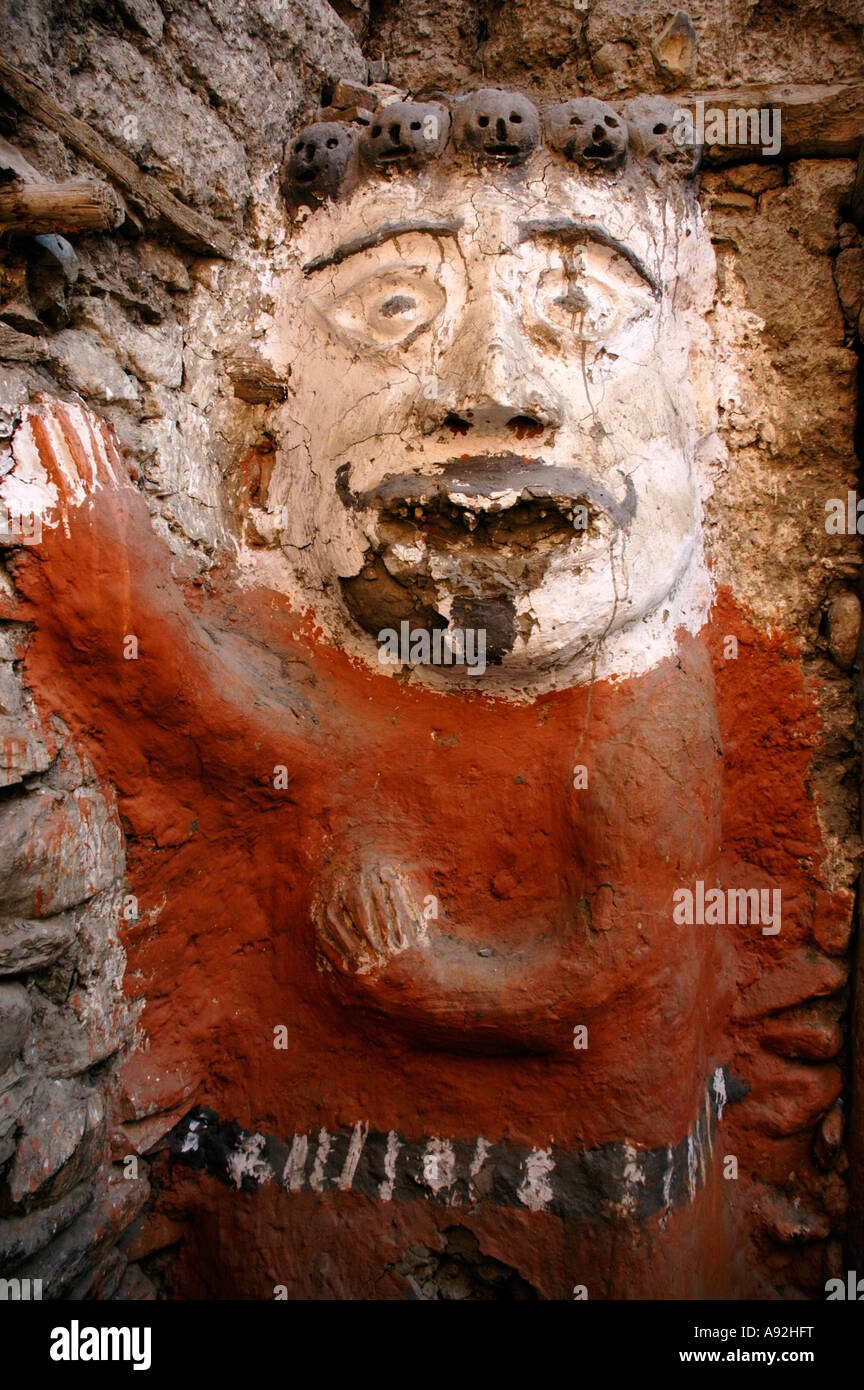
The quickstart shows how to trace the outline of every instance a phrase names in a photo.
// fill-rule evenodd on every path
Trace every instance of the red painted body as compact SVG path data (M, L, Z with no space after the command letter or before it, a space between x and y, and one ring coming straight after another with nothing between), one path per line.
M36 550L18 552L16 617L36 626L25 669L42 714L60 713L116 795L127 840L128 885L141 914L125 931L128 992L143 999L151 1068L194 1077L188 1101L279 1136L366 1121L375 1128L574 1151L616 1141L647 1148L676 1143L690 1131L708 1076L725 1063L750 1091L720 1124L713 1177L691 1205L661 1220L590 1225L528 1210L452 1210L422 1202L382 1204L352 1192L235 1194L210 1178L157 1163L159 1212L188 1232L172 1276L177 1296L268 1297L279 1283L294 1297L403 1297L406 1283L387 1268L443 1225L470 1224L486 1253L516 1268L544 1297L568 1297L579 1282L596 1298L763 1295L776 1278L824 1279L822 1245L791 1252L767 1236L778 1186L792 1171L809 1204L825 1209L825 1178L809 1162L810 1129L840 1093L841 1075L801 1003L840 988L851 901L823 887L819 829L806 778L820 732L792 641L758 632L726 595L699 639L682 639L680 657L635 680L549 694L528 705L410 688L331 649L273 591L240 591L229 567L194 579L153 533L143 497L125 488L99 490ZM405 952L375 975L319 968L310 911L316 895L381 861L399 866L441 905L431 953ZM782 889L782 932L763 937L758 926L675 926L672 893L701 879L709 886ZM767 1049L765 1019L782 1011L799 1040L796 1061ZM738 1156L739 1179L722 1179L722 1155ZM589 1048L573 1050L573 1027L588 1025ZM723 660L725 635L738 635L738 659ZM126 635L138 636L138 660L123 659ZM289 1048L274 1049L274 1027L288 1027ZM274 790L274 769L288 767L288 789ZM587 788L573 788L574 765L587 768ZM43 432L39 450L51 472L51 445Z

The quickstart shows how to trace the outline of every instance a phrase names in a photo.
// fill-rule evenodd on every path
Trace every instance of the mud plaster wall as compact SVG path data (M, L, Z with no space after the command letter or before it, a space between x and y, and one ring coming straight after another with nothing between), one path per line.
M438 868L433 885L456 906L484 894L528 912L534 886L554 897L557 849L519 836L522 824L549 825L551 772L565 779L585 713L578 694L528 714L447 707L382 692L376 720L362 674L259 595L231 596L220 548L242 511L259 504L273 447L274 402L244 400L274 308L265 271L287 235L277 184L286 139L339 77L367 82L369 61L389 60L389 80L404 88L502 83L540 97L727 88L741 82L836 86L860 81L861 24L856 7L705 5L691 13L699 44L687 74L671 72L651 53L672 14L657 6L412 6L247 5L130 3L113 7L12 5L6 23L6 57L180 198L223 224L233 239L230 259L195 255L134 204L119 234L72 237L78 267L67 272L24 236L6 239L3 260L4 432L11 439L25 406L46 393L107 421L135 474L137 521L120 533L134 581L128 610L111 609L118 562L52 538L51 565L18 548L10 558L4 643L4 922L0 930L1 1272L42 1278L55 1296L274 1296L381 1296L506 1289L564 1298L590 1267L591 1296L667 1292L815 1293L844 1265L849 1169L841 1138L855 1071L846 1046L859 810L854 676L859 540L824 532L824 502L856 486L855 395L864 252L850 214L855 144L814 134L807 157L707 167L700 184L717 251L720 439L706 533L719 593L709 629L723 746L725 882L783 883L782 936L717 942L687 985L718 1017L725 1048L692 1058L687 1024L629 1000L606 1024L643 1039L619 1048L610 1074L574 1073L573 1056L436 1058L372 1021L347 1034L345 1001L323 994L308 945L309 885L346 811L317 792L320 770L274 815L271 769L286 760L279 719L244 744L221 714L219 681L248 679L267 704L288 672L314 708L341 710L324 732L325 768L343 766L342 723L365 732L350 750L359 821L397 804L418 831L413 856ZM733 1197L713 1166L685 1158L680 1203L638 1213L611 1258L610 1214L657 1178L611 1147L629 1138L651 1153L688 1141L708 1086L710 1118L693 1142L709 1151L715 1120L742 1171ZM184 587L189 611L236 635L234 671L209 672L204 652L178 673L176 627L158 628L169 576ZM600 1152L610 1163L609 1209L566 1222L545 1155ZM66 142L7 102L2 129L46 179L98 175ZM202 1111L208 1173L170 1161L167 1136L197 1106L244 1128L226 1133ZM495 819L453 815L452 790L477 776L473 748L512 839L503 846ZM97 640L91 614L61 630L47 617L59 590L85 582L106 597ZM154 708L181 708L194 689L213 731L191 739L180 715L153 744ZM139 631L155 648L147 667L122 666L122 634ZM657 1103L657 1058L688 1076L681 1093ZM492 1190L468 1182L481 1146L497 1147ZM460 1202L440 1180L450 1145L461 1168ZM737 1103L719 1108L710 1079L725 1066ZM611 1119L583 1100L612 1086ZM621 718L597 689L597 728ZM574 1168L562 1191L575 1212L580 1176ZM391 771L379 804L371 796L382 761ZM564 1046L577 1020L551 1012ZM694 1272L679 1259L684 1244L702 1251ZM273 1049L273 1026L287 1024L289 1049ZM738 660L723 658L728 634L739 637ZM357 1125L364 1147L348 1181ZM145 512L168 551L153 547ZM678 700L658 676L658 699ZM251 650L243 631L268 638Z

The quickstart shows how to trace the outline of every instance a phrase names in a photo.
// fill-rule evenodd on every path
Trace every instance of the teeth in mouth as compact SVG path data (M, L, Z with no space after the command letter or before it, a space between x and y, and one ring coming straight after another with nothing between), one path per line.
M386 527L388 520L399 527L398 543L407 543L402 528L411 527L415 533L410 543L435 550L468 545L507 550L513 546L520 555L531 549L547 549L560 545L570 545L581 536L574 533L575 507L570 499L543 499L542 505L531 499L519 498L515 503L502 505L499 498L480 498L472 507L440 494L430 499L393 500L380 518Z
M602 521L600 508L583 494L553 494L544 480L541 496L534 495L531 485L509 486L509 478L495 479L487 492L469 481L463 488L458 480L445 489L437 480L421 480L421 486L411 486L410 478L405 493L373 498L383 528L382 537L388 544L410 544L434 551L512 551L521 559L532 550L541 553L583 542L588 531L597 534L598 522ZM388 524L396 527L395 535L387 535ZM584 518L576 530L578 516Z

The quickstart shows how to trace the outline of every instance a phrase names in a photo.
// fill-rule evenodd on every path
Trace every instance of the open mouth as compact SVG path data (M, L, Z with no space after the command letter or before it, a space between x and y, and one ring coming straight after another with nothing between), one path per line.
M450 461L435 475L406 474L390 475L354 500L353 505L377 511L382 532L409 530L422 533L430 546L445 549L475 548L545 550L580 539L589 532L609 531L609 520L616 526L628 526L636 503L630 479L625 500L620 503L605 489L576 469L555 467L507 454Z
M342 465L337 475L337 490L345 508L375 514L377 537L368 547L361 573L339 577L345 603L358 625L374 636L407 620L413 628L463 627L484 632L488 664L499 664L531 630L533 618L517 610L520 597L540 587L555 558L575 546L578 558L587 540L605 543L630 524L636 508L635 488L628 477L623 502L577 468L558 467L510 453L493 456L472 456L442 463L434 475L411 473L390 474L365 492L353 492L348 483L350 464Z
M493 500L481 507L447 494L440 494L422 502L410 498L394 499L381 507L380 516L383 527L416 530L424 535L429 546L448 549L463 549L466 543L477 549L488 547L503 550L518 548L536 550L567 543L587 530L593 515L585 503L574 503L567 499L539 499L531 497L508 503Z
M401 144L384 151L376 154L376 161L380 163L387 163L397 161L414 155L416 152L412 146Z
M513 158L519 155L522 151L520 145L514 143L502 142L497 141L495 142L489 142L483 145L483 153L489 156L500 159Z
M582 156L586 161L600 163L610 162L620 157L620 149L612 141L602 140L596 143L591 143L585 147ZM574 141L568 150L569 157L573 159L579 148Z

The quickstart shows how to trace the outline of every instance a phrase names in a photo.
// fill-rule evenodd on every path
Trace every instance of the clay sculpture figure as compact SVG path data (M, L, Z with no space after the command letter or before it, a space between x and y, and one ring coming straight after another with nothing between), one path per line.
M604 103L579 98L543 111L521 94L487 89L444 102L393 101L363 130L321 122L291 136L284 180L291 257L273 277L274 311L256 350L289 385L267 415L272 448L253 488L230 493L230 540L205 576L160 537L107 427L82 406L45 399L25 415L3 486L43 515L43 541L19 559L19 617L34 616L37 632L28 661L36 689L63 684L66 720L91 733L98 765L116 786L129 842L129 885L142 907L127 944L143 993L151 1060L181 1054L208 1079L179 1130L174 1155L256 1193L261 1206L217 1215L225 1253L224 1287L263 1297L278 1271L294 1296L404 1297L414 1249L462 1226L545 1297L733 1295L759 1287L731 1258L755 1184L723 1182L722 1155L753 1152L746 1125L732 1143L728 1108L770 1072L729 1030L735 982L795 946L795 926L747 916L676 920L676 894L785 889L802 902L807 868L768 870L725 835L724 746L737 746L733 706L717 701L713 582L704 556L702 512L716 427L708 323L715 259L690 180L698 155L665 160L655 111L650 133ZM353 1260L340 1253L332 1211L352 1193ZM181 1259L187 1289L202 1288L192 1239ZM194 1173L185 1173L184 1203L195 1205ZM447 661L439 636L461 634ZM216 1220L201 1197L200 1231ZM804 811L795 835L816 834Z

